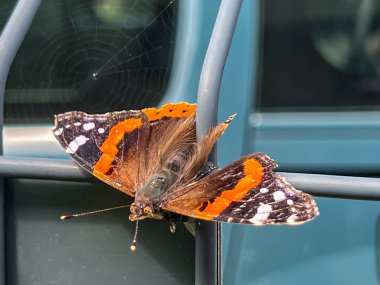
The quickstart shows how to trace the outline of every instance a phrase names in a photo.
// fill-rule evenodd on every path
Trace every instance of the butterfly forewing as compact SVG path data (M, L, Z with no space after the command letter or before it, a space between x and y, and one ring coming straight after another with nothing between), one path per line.
M136 153L138 148L143 142L140 138L147 120L146 116L139 111L125 111L108 113L100 115L90 115L83 112L75 111L57 115L55 121L55 127L52 131L60 143L64 148L81 166L94 175L112 186L132 196L136 180L134 171L131 171L126 175L123 175L124 166L118 168L120 159L126 157L130 158ZM125 143L126 138L129 143ZM134 165L135 161L130 162ZM135 170L137 167L131 168Z
M155 171L160 166L160 151L166 143L165 137L171 137L171 133L176 130L175 126L183 120L195 115L196 104L183 103L167 104L159 108L148 108L144 110L112 112L104 114L91 115L78 111L69 112L57 115L55 119L55 126L52 132L63 147L82 167L100 179L121 191L134 197L136 191Z
M297 190L282 177L274 173L273 169L276 165L274 161L264 154L257 153L246 156L222 169L215 172L195 182L172 189L164 199L162 207L166 210L201 219L258 225L273 224L299 224L310 220L319 214L318 209L312 196Z

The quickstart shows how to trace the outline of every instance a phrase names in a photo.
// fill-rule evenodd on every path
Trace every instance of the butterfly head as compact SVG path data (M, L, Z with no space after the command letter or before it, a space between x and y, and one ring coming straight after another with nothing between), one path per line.
M141 220L146 218L161 219L163 218L163 213L159 212L155 212L155 211L152 205L146 204L138 204L135 202L132 204L130 208L131 214L129 217L129 221L134 221Z

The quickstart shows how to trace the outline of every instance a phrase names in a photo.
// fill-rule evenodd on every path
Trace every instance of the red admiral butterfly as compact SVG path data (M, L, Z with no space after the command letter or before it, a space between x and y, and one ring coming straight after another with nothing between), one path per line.
M221 169L212 171L215 167L206 161L213 146L226 129L234 116L230 116L227 120L211 129L198 143L196 139L196 124L195 120L196 104L183 103L167 104L159 108L148 108L140 110L114 112L98 115L89 115L83 112L76 111L60 114L55 117L55 127L52 131L65 150L85 169L101 180L136 199L131 206L130 221L148 218L162 219L167 211L200 219L253 225L282 224L294 225L306 222L320 214L313 197L296 189L281 176L272 172L277 163L263 153L250 154Z

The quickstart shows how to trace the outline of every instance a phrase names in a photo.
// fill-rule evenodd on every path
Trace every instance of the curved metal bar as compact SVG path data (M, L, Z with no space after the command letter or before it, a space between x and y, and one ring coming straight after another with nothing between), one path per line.
M197 135L198 141L213 125L217 124L218 103L219 93L224 68L239 14L242 0L223 0L220 5L217 17L207 51L201 73L198 90L197 104ZM221 228L219 223L198 221L196 231L195 284L221 284ZM214 149L210 156L209 160L216 163L216 149Z
M10 67L24 38L41 3L41 0L19 0L0 36L0 98L1 104L3 104L5 85ZM0 119L1 119L0 125L2 126L3 117L1 113Z
M4 95L6 82L11 65L22 42L31 24L36 12L40 6L41 0L19 0L8 21L4 28L0 37L0 155L3 155L3 122ZM5 284L5 255L4 250L5 246L4 225L4 179L0 178L0 226L0 284Z

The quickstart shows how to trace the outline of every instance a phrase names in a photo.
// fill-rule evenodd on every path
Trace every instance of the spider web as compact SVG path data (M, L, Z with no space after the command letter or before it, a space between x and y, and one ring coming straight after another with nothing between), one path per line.
M102 113L116 110L137 109L155 105L160 101L167 87L172 61L176 28L176 3L172 0L55 0L53 1L44 1L40 8L11 68L8 78L5 97L5 121L10 122L51 121L53 114L73 110L80 110L90 113ZM0 24L5 22L15 1L5 1L0 6Z

